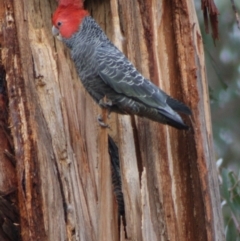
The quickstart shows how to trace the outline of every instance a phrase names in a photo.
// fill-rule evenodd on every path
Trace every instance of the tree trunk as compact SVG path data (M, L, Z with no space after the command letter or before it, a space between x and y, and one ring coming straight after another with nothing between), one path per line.
M7 201L18 205L20 221L16 210L12 223L20 223L21 234L18 240L26 241L81 240L85 241L114 240L135 240L139 241L170 240L186 241L199 240L224 240L218 183L212 141L211 120L202 41L193 1L119 0L85 0L86 7L111 39L128 57L145 76L172 96L184 102L192 109L193 115L185 120L192 128L188 131L181 131L141 118L111 114L111 118L107 119L107 113L96 105L83 88L78 78L67 48L51 35L51 15L56 7L56 2L44 0L1 0L0 5L0 27L1 59L6 76L9 122L13 143L14 157L4 156L6 162L0 170L0 178L7 186L0 187L6 193L12 188L17 191L17 202L7 197ZM125 204L125 218L118 219L118 209L111 178L111 164L108 149L108 134L112 137L119 150L123 196ZM96 121L97 115L101 113L110 126L110 130L101 128ZM0 134L0 138L7 144L10 138ZM16 167L9 163L11 159L16 161Z

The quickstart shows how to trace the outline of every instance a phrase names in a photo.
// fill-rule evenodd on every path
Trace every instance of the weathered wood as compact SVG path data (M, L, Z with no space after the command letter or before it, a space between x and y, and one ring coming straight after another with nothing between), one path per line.
M82 240L86 241L111 240L200 240L224 240L217 177L212 146L211 121L202 42L193 2L187 1L104 0L100 1L86 0L85 5L110 38L129 58L144 75L171 95L189 105L193 112L192 118L184 120L192 127L189 131L180 131L148 120L135 117L111 115L111 119L96 105L83 88L78 78L67 48L51 35L51 15L56 7L56 1L38 0L3 0L2 20L6 26L2 31L8 42L0 38L4 45L3 64L5 68L9 102L9 115L15 153L21 230L22 241L41 240ZM125 205L126 228L122 222L118 223L118 211L111 181L111 171L108 150L108 133L112 136L119 148L122 182ZM96 119L100 112L111 127L111 131L98 126Z
M11 33L10 35L12 22L10 9L2 0L0 3L0 73L0 241L16 241L21 240L20 237L19 215L18 211L17 186L16 170L15 168L16 164L16 160L14 154L14 149L13 142L10 131L11 126L9 126L8 117L9 112L8 109L8 96L6 86L6 73L8 76L10 75L8 66L6 66L6 58L12 54L14 47L11 41Z
M12 201L10 201L12 198L8 196L4 197L0 196L0 240L3 241L17 241L21 240L20 234L19 217L18 209Z

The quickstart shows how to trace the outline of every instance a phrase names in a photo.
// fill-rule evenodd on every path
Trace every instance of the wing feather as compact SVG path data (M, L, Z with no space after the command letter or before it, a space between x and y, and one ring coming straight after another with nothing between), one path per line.
M166 107L167 95L156 86L142 76L125 56L117 49L113 45L111 49L108 44L108 46L102 46L97 49L97 56L98 72L100 76L105 83L109 85L118 93L123 94L134 99L143 103L151 107L161 109Z

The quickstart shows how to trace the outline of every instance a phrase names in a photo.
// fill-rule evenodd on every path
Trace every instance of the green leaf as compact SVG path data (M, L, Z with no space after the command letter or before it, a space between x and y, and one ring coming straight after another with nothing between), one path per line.
M229 180L228 173L229 171L227 169L223 168L221 173L222 179L222 184L220 188L221 195L226 201L227 202L229 201L230 197L229 191L228 190L230 185Z
M239 182L237 178L234 174L233 172L229 172L229 178L231 185L230 189L229 187L230 201L229 207L230 206L232 212L235 217L237 222L240 224L240 194L238 190L239 188Z
M238 236L236 228L233 220L231 218L227 225L225 229L226 241L232 241L236 240L237 235Z

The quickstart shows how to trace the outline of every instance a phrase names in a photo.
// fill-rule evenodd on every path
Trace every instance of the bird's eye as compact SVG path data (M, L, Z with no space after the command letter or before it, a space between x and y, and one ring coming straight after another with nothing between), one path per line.
M58 23L57 21L57 25L59 28L62 24L63 23L59 21Z

